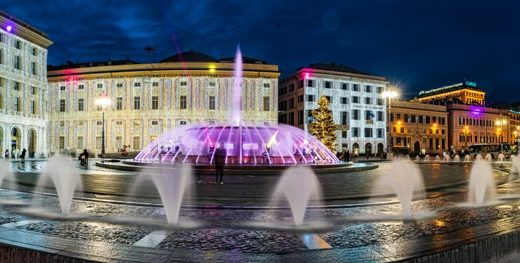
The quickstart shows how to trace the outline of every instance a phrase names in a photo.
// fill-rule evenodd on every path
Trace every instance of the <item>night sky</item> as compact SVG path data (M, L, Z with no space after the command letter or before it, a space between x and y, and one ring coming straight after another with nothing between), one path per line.
M280 66L283 77L300 67L319 62L345 64L376 75L383 76L400 86L405 97L413 97L420 91L467 80L475 82L488 92L488 101L520 101L520 14L520 4L513 1L393 1L389 0L291 1L282 0L266 1L204 1L200 0L182 1L94 1L82 1L0 0L0 8L48 34L54 43L49 50L49 65L63 64L68 60L75 62L128 58L140 62L153 62L154 56L145 52L145 46L154 46L157 61L174 54L192 49L218 58L233 56L237 44L240 43L244 55L261 59Z

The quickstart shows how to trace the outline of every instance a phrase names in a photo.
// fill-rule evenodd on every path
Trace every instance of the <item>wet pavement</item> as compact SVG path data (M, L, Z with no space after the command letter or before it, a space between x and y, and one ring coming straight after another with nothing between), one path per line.
M378 170L356 173L325 175L318 177L329 197L328 204L339 206L308 210L305 220L329 222L335 226L335 230L317 233L296 233L289 230L250 229L247 222L264 222L274 226L292 222L289 210L272 210L258 209L268 198L271 186L277 177L229 177L224 185L194 185L198 194L204 194L208 199L220 196L228 198L214 202L205 203L206 199L196 200L200 204L205 204L204 208L182 208L180 221L198 222L201 226L195 229L163 229L159 226L147 224L147 220L166 221L162 207L141 204L140 202L161 203L154 195L142 196L127 193L135 188L132 184L135 173L111 171L95 168L87 171L83 177L83 189L88 192L84 197L97 198L92 200L78 199L73 202L72 213L86 215L83 221L54 221L25 214L19 210L24 205L13 205L6 202L0 211L0 241L30 245L29 240L39 240L40 246L73 255L74 249L86 259L105 261L116 259L138 259L145 262L190 261L217 261L240 262L263 261L326 262L351 261L356 262L401 260L417 257L431 257L440 253L504 235L513 235L520 226L520 181L507 183L509 164L494 165L494 175L500 185L497 190L498 202L485 206L468 207L459 205L467 199L466 184L470 166L464 165L420 164L427 190L427 198L413 202L413 210L429 210L435 213L433 217L407 221L389 221L390 215L399 215L400 207L393 197L373 197L387 194L373 191L377 179L384 175L387 167L383 163ZM44 163L37 162L16 167L16 175L7 179L5 187L31 192ZM9 190L0 190L0 200L22 200L58 214L58 201L55 196L27 193ZM120 224L109 220L110 216L118 216L137 220L135 224ZM211 204L225 205L228 199L230 204L244 206L251 209L215 209ZM148 247L150 251L139 245L139 241L149 236L153 240ZM372 221L362 221L352 219L362 215L372 215ZM150 186L140 184L140 192L155 192ZM308 239L317 238L323 242L310 247ZM16 181L23 183L22 187L14 188ZM89 220L87 215L96 216L96 220ZM110 199L127 202L105 202ZM44 188L43 192L53 192L48 188ZM62 245L69 240L69 247ZM77 250L82 243L85 248ZM90 254L85 250L90 247Z

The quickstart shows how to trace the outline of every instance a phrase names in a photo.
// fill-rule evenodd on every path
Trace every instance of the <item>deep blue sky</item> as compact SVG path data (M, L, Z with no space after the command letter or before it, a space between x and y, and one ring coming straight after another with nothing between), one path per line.
M405 96L412 97L420 91L467 80L474 81L488 92L488 100L501 101L520 101L520 4L513 1L419 1L378 0L298 1L276 0L251 1L201 0L179 1L104 1L98 0L84 1L0 0L0 8L48 34L54 43L49 50L49 64L61 64L69 60L76 62L128 58L141 62L153 61L153 56L146 54L143 47L150 45L155 46L157 60L177 53L177 48L184 51L192 49L217 57L232 56L239 41L244 55L262 59L279 65L283 75L291 73L299 67L318 62L332 62L349 65L399 83Z

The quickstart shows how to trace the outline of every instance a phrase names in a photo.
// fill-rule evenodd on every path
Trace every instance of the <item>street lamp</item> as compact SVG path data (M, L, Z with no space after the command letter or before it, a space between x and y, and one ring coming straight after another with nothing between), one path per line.
M498 119L495 121L495 125L500 127L501 128L497 128L497 135L498 135L500 139L499 143L501 143L503 142L502 131L504 130L503 127L504 126L507 124L507 120L503 118L504 119ZM507 137L507 134L506 135Z
M100 97L96 99L95 104L101 107L102 107L102 134L101 157L104 157L105 155L105 117L104 119L105 113L105 107L109 106L111 103L111 101L109 97L104 93L100 96Z
M389 89L382 92L382 97L388 100L387 105L388 105L387 112L387 152L389 153L391 152L390 139L390 128L391 130L390 124L391 124L389 116L390 116L391 104L391 99L397 98L399 94L398 93L396 90Z

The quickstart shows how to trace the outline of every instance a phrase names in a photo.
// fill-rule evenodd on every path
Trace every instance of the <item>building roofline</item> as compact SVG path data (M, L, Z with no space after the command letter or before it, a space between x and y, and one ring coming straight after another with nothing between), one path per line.
M419 99L444 93L447 92L455 91L459 90L468 89L479 92L481 92L485 93L485 91L481 89L476 86L476 83L467 81L465 82L457 83L455 84L441 87L425 91L420 91L418 97L417 95L416 99Z
M384 77L377 76L373 75L362 74L349 72L339 71L327 70L310 68L308 67L302 67L297 70L293 73L279 81L282 82L287 81L299 75L301 75L307 73L315 75L329 75L346 77L359 78L368 79L387 82L386 78ZM311 78L314 76L308 76Z
M13 34L36 44L44 48L48 48L53 42L49 39L47 35L41 31L33 27L27 23L3 11L0 11L0 26L1 24L3 29L5 24L6 25L14 22L15 26L12 33L11 31L10 34Z

